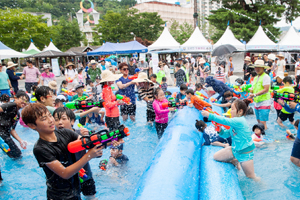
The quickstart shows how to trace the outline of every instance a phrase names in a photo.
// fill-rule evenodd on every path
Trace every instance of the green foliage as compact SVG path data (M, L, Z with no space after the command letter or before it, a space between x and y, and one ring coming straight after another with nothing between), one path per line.
M135 0L121 0L120 3L121 6L125 6L132 7L137 4L137 1Z
M181 44L185 43L190 37L194 30L193 26L185 22L183 24L179 25L179 24L176 20L172 20L171 23L172 23L170 27L170 32L172 36L173 36L175 40Z
M107 11L111 11L119 13L124 9L126 9L120 3L120 1L116 0L94 0L96 6L96 10L100 13L100 17L101 17L107 13Z
M112 11L108 11L99 22L95 29L98 34L94 34L94 42L102 45L103 41L110 42L118 42L116 41L123 42L133 40L134 36L130 33L132 33L137 37L144 39L151 40L156 40L158 37L158 32L162 31L164 22L156 13L137 13L137 9L126 9L128 10L123 10L119 13L114 12Z
M81 42L84 38L81 31L80 31L77 20L72 20L72 22L68 21L64 20L66 19L61 18L59 22L56 26L53 26L53 30L54 34L52 37L53 40L58 49L62 50L60 51L65 51L72 47L80 46L80 40Z
M52 35L52 31L45 22L45 19L42 19L42 16L35 16L26 13L22 13L22 9L8 9L4 10L0 10L0 19L1 23L0 30L0 40L6 45L20 52L23 48L27 48L30 44L30 39L33 39L34 43L38 48L43 49L45 45L49 45L49 39Z
M266 33L271 40L276 41L276 39L280 34L280 29L273 26L279 21L282 16L286 16L289 21L294 19L299 16L299 1L292 0L292 1L283 0L281 1L271 0L267 0L255 1L255 4L246 5L245 0L223 0L222 3L224 8L221 8L215 11L210 12L214 13L207 18L212 25L216 27L217 30L212 38L216 42L221 36L224 32L227 26L227 22L230 21L230 27L237 39L242 39L248 42L256 32L258 27L261 19L261 24L265 31L268 29L272 34L267 31ZM220 0L211 0L217 2ZM287 6L287 9L284 7Z

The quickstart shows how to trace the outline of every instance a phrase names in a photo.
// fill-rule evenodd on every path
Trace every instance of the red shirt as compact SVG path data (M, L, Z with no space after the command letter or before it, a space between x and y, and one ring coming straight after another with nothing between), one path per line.
M106 113L105 113L107 117L119 117L118 101L117 103L116 98L116 97L113 93L111 87L107 85L106 84L103 88L102 93L103 99L105 102L105 106L104 106Z

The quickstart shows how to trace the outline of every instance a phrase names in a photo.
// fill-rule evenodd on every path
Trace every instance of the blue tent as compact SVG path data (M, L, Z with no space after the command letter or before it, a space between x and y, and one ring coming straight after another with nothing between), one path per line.
M144 53L148 52L148 51L147 47L143 46L143 45L136 41L129 41L131 42L121 43L113 43L107 42L103 44L104 45L95 50L87 53L88 56L97 55L119 54L125 54L140 53Z
M16 51L8 47L0 41L0 60L10 58L17 58L29 56L26 54L24 54Z

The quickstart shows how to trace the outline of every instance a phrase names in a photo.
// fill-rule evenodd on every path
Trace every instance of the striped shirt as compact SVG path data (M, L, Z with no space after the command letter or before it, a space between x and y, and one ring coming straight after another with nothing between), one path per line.
M140 95L141 99L143 99L147 97L150 101L145 102L147 103L147 109L150 110L154 111L152 104L153 104L154 98L154 89L157 88L153 85L155 84L149 83L150 84L144 87L140 87L138 91L139 95Z

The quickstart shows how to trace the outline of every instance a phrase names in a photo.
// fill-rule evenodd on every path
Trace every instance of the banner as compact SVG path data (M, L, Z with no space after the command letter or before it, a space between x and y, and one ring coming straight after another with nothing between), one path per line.
M53 58L51 59L52 67L52 72L53 72L55 76L60 76L60 70L58 62L58 59L57 58Z
M152 58L153 72L155 75L157 73L159 69L158 66L159 61L159 57L157 53L150 53L152 54Z

